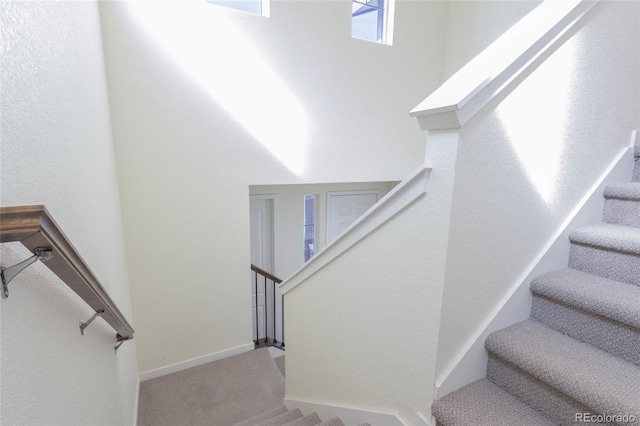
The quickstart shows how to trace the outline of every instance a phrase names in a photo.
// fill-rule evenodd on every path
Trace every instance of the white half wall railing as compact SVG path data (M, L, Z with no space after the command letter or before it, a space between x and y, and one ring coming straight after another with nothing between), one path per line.
M417 117L422 130L432 130L458 128L462 126L520 76L535 65L537 59L552 48L560 38L565 33L589 11L600 0L575 0L559 1L547 0L542 3L451 77L422 102L411 111L409 115Z
M347 228L332 242L319 252L289 277L282 282L279 287L283 295L290 291L328 264L358 242L403 210L420 196L426 193L426 188L431 165L425 164L416 169L409 177L401 182Z
M570 30L577 25L600 0L572 0L564 1L546 0L451 77L411 111L410 115L417 118L422 129L430 131L427 144L448 137L452 140L458 140L463 133L461 129L491 102L514 89L566 40ZM529 317L531 298L528 286L533 276L566 266L569 242L567 236L570 229L600 220L603 205L602 190L608 184L624 181L623 176L630 170L629 165L633 163L632 148L622 148L613 160L603 166L602 172L575 207L559 223L556 231L499 303L478 326L471 337L452 359L445 363L436 376L435 387L437 397L441 397L467 384L484 376L487 357L483 342L491 332ZM631 146L636 138L634 131Z

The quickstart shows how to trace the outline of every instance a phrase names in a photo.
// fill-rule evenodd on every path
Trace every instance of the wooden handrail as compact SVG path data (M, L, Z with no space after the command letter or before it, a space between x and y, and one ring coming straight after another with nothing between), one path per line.
M93 309L97 312L103 311L102 317L117 333L117 341L133 339L134 330L72 244L44 206L34 204L34 206L0 207L0 243L19 241L29 250L33 253L37 248L46 248L51 250L53 255L51 259L43 263Z
M280 284L283 280L279 278L267 271L253 264L251 264L251 270L260 274L264 276L268 279L275 282L276 284Z

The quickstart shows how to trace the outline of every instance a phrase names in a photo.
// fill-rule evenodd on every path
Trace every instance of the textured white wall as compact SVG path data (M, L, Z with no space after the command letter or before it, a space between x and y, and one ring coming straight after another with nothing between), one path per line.
M451 76L539 4L543 0L520 0L504 1L484 0L482 1L451 1L449 5L449 12L447 24L447 40L444 73L445 79Z
M270 18L263 18L199 2L105 2L100 5L115 141L123 206L140 368L143 372L250 343L251 325L248 186L264 184L383 181L402 180L423 160L424 136L407 112L442 81L447 3L402 1L397 4L394 46L386 46L350 39L350 1L272 1ZM271 149L281 154L300 155L290 169L259 142L278 145Z
M276 256L275 275L283 279L287 278L303 265L303 233L304 211L304 196L310 194L316 194L316 253L323 249L326 243L327 192L340 191L380 191L380 198L394 187L396 183L382 182L371 182L367 183L310 184L280 185L266 185L250 186L250 195L273 195L277 196L275 225L276 231Z
M452 218L438 355L438 371L444 371L510 288L514 285L536 255L620 150L629 143L630 132L640 126L640 50L640 5L636 2L600 2L573 32L575 36L567 41L506 98L494 101L461 130L456 172Z
M132 320L117 181L110 124L97 2L3 2L0 14L2 27L1 178L0 204L4 206L44 204L84 258L124 314ZM1 406L2 424L57 425L133 425L138 377L134 343L126 343L114 354L115 333L102 319L96 319L81 337L77 324L91 317L93 310L38 261L11 282L9 299L1 301ZM29 257L28 251L17 242L0 246L3 264L10 265Z
M388 413L398 415L408 424L421 424L420 415L429 419L436 365L440 309L445 270L451 201L457 140L447 135L435 135L426 149L434 168L429 177L426 194L303 282L285 294L285 339L287 347L286 399Z
M415 204L287 294L285 300L287 357L286 398L401 415L414 423L418 410L428 414L435 364L439 309L442 287L428 285L430 271L424 259L428 244L426 211L428 202L423 197Z

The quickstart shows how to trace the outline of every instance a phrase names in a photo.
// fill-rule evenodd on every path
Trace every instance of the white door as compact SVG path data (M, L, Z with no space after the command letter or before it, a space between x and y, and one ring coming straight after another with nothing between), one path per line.
M251 263L269 272L273 272L273 199L268 199L261 197L250 197L250 229ZM267 330L267 326L274 327L264 320L269 318L272 313L265 311L268 300L273 297L269 291L271 282L267 282L267 291L265 294L265 284L262 276L258 275L256 280L256 274L252 272L251 276L252 302L252 323L254 328L253 339L264 339ZM256 334L256 320L257 322L257 337Z
M379 191L359 191L345 193L329 192L327 195L327 245L331 242L358 218L377 202L379 195Z

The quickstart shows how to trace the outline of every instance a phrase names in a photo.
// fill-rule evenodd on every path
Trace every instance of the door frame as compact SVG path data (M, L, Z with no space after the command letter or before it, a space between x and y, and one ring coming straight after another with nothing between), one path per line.
M271 249L272 253L273 270L269 271L271 273L278 276L277 266L278 264L277 254L278 252L277 229L277 217L278 207L277 200L278 196L275 194L271 194L269 195L249 195L250 201L253 199L258 200L271 200L271 205L272 209L271 214L271 230L272 234L271 237L272 245Z

